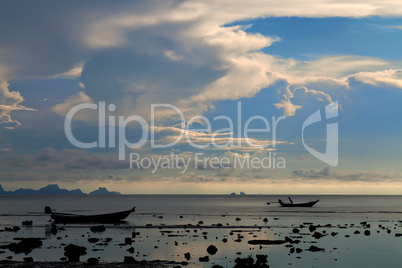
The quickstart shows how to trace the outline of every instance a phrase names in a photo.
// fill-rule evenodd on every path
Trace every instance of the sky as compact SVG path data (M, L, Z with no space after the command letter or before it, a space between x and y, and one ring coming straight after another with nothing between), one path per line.
M0 3L0 183L6 191L24 188L38 189L48 184L58 184L61 188L91 191L100 186L127 194L226 194L243 191L248 194L402 194L402 55L400 51L402 40L402 4L398 1L266 1L43 1L34 1L4 1Z

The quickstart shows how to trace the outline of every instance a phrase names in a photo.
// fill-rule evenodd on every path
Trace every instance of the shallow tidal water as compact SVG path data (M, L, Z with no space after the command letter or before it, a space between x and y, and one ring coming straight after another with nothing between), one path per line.
M225 267L233 267L236 259L251 256L255 259L256 254L268 255L268 264L272 267L402 267L402 238L394 235L402 232L402 196L291 196L295 202L303 202L316 199L321 199L313 208L282 208L273 202L280 198L285 201L286 196L261 195L229 196L223 195L124 195L122 196L0 196L0 230L18 225L20 230L16 232L0 232L0 245L7 245L15 241L15 237L33 237L42 238L43 245L28 254L15 254L6 249L0 251L0 261L8 258L21 261L25 257L31 257L36 261L60 261L64 256L64 246L71 243L87 247L87 254L82 256L79 260L84 261L91 257L99 258L100 262L122 262L125 256L132 256L137 260L150 260L187 261L190 267L210 267L216 263ZM44 206L51 206L54 210L70 213L93 214L126 210L136 206L136 212L131 214L124 222L117 224L105 224L106 232L91 232L90 227L97 224L57 224L58 232L51 235L51 224L49 215L43 213ZM284 240L286 236L300 243L286 243L275 245L250 245L248 241L257 239L272 240ZM219 250L213 256L205 250L212 244ZM30 227L20 225L23 220L32 220L34 224ZM312 245L325 250L317 252L312 252L308 250ZM209 262L201 262L198 258L209 256ZM100 238L96 243L90 243L87 238ZM311 235L318 232L324 236L317 239ZM124 242L129 236L133 241L131 245ZM184 253L190 253L190 261L185 258ZM317 227L315 231L308 230L310 225ZM292 252L292 248L302 250L300 253ZM364 234L366 230L370 231L369 235ZM133 248L132 253L127 250Z

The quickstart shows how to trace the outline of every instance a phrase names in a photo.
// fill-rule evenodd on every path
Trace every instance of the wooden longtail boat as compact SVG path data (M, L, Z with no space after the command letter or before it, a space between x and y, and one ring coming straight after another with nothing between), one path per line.
M127 217L133 212L135 211L135 207L129 210L118 212L104 214L90 215L85 215L75 214L63 213L53 212L50 207L46 206L45 209L45 213L50 214L51 218L56 222L65 223L105 223L118 222L123 220Z
M282 207L311 207L315 205L319 200L311 201L304 203L293 203L289 196L290 203L286 203L279 199L278 202Z

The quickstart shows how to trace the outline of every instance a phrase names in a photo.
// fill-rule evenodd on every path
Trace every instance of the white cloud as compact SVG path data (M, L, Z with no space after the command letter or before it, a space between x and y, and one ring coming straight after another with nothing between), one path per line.
M155 144L160 145L168 144L176 142L180 145L184 144L192 146L191 143L201 147L198 149L207 150L232 151L252 152L256 152L261 150L266 151L275 151L276 149L272 147L273 141L253 138L249 137L248 138L236 137L232 132L208 133L172 127L154 126L151 129L156 135ZM283 144L288 143L287 141L276 141L276 144Z
M294 116L297 109L299 109L303 106L297 105L295 105L290 102L290 100L281 100L280 103L273 104L279 109L283 109L284 111L284 115L287 116Z
M19 92L9 90L9 84L5 81L0 81L0 126L11 129L22 124L20 122L11 118L10 113L13 111L19 110L32 111L37 111L34 109L28 108L20 104L24 99Z
M402 88L402 69L388 69L388 70L373 72L359 72L355 74L349 76L348 79L353 78L358 81L375 86L390 86L398 88Z
M82 62L77 64L73 67L73 68L63 73L54 75L53 74L52 78L65 78L67 79L78 78L81 76L84 65L84 63Z
M383 60L368 57L344 56L324 56L307 61L284 59L258 52L263 48L268 47L280 38L248 33L240 26L223 26L239 20L273 16L326 17L340 16L345 17L402 15L402 4L398 2L358 1L343 3L334 0L297 2L290 0L280 1L233 1L229 4L213 1L163 1L125 2L120 5L104 2L96 4L98 9L93 9L94 2L81 3L77 5L73 2L64 3L60 9L54 5L47 6L46 13L39 3L34 17L22 17L12 12L16 7L10 4L4 8L6 15L0 18L0 25L6 25L9 20L23 21L12 30L0 28L5 37L0 41L2 58L0 65L11 79L39 76L73 78L81 74L85 85L84 92L92 101L109 100L116 104L121 114L126 115L138 114L146 117L151 103L169 103L177 105L189 116L203 113L218 100L236 99L252 96L281 79L294 86L303 86L319 81L347 86L347 77L357 72L377 72L389 67L389 63ZM133 67L148 62L146 73L139 74L136 68L115 74L110 73L130 60ZM276 107L285 109L285 114L294 114L298 108L288 100L281 101ZM88 58L86 70L74 64ZM157 68L161 58L170 60L172 64L162 64L163 68ZM122 51L136 51L127 57L121 55ZM59 105L54 110L60 114L65 107ZM112 57L103 61L98 60L106 54ZM77 96L66 101L70 103L81 97ZM145 55L149 58L139 59L138 55ZM17 39L13 32L21 33ZM43 31L44 24L49 31ZM96 75L88 75L92 70ZM183 74L183 70L190 70Z
M63 102L56 105L52 108L54 112L64 117L66 116L71 109L75 106L79 104L88 103L93 103L93 102L90 97L83 92L82 91L75 95L70 97ZM93 122L97 122L98 118L97 113L92 110L85 109L85 110L80 111L75 114L73 119L75 120L88 122L92 123Z

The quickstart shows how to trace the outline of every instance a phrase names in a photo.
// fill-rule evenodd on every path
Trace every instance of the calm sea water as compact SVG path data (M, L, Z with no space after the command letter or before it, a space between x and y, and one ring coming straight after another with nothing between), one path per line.
M402 237L395 237L395 233L402 233L402 196L292 196L293 202L303 202L320 199L314 208L283 208L274 203L277 199L287 200L287 196L267 195L247 195L243 196L217 195L124 195L122 196L0 196L0 229L17 225L23 229L17 232L0 232L0 243L4 245L12 242L15 237L44 237L42 248L34 250L28 255L39 261L57 261L64 255L63 244L72 243L88 247L87 255L80 257L84 261L90 257L99 257L102 262L122 261L125 256L133 256L139 260L149 260L158 259L183 261L185 252L191 252L190 267L210 267L214 264L219 264L225 267L233 267L235 258L267 253L270 267L282 267L286 266L301 267L402 267ZM89 224L61 225L66 229L55 235L50 234L49 216L43 213L44 206L51 206L53 210L72 213L93 214L126 210L136 206L136 213L130 215L125 222L117 226L109 224L105 233L93 233L89 231ZM308 226L309 222L322 226L330 224L331 227L319 228L318 231L329 234L319 240L312 238L307 227L301 228L301 243L294 246L304 250L299 254L289 254L289 248L284 245L266 246L250 246L247 241L253 239L282 239L286 236L291 236L293 228L301 225ZM99 246L88 242L88 237L114 238L107 246ZM210 257L210 261L206 263L199 262L198 258L209 255L205 249L212 244L218 248L218 253ZM14 260L20 260L25 256L21 254L13 254L7 250L0 254L0 260L12 255ZM125 237L131 237L132 232L139 232L132 245L123 245ZM365 221L371 224L369 237L362 234L366 228L359 223ZM306 251L313 244L326 250L314 253ZM21 226L22 220L30 220L34 222L32 227ZM131 246L135 248L134 255L126 251ZM224 228L215 228L216 224L221 224ZM229 242L222 242L225 237ZM266 217L266 223L261 220ZM332 236L332 231L338 235Z

